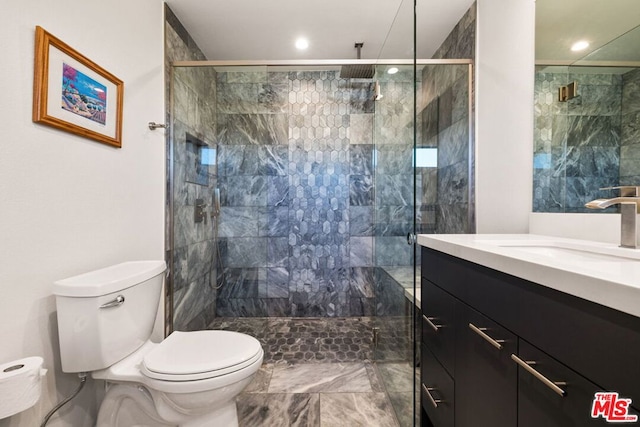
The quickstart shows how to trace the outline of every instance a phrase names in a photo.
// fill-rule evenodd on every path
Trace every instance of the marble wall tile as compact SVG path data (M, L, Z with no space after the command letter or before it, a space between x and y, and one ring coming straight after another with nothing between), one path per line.
M439 97L435 97L421 112L422 118L422 132L423 144L428 140L430 140L438 135L438 112L439 110L438 105Z
M285 114L224 114L219 111L217 115L217 120L218 128L217 139L219 143L229 145L270 145L287 144L288 140L288 116Z
M189 275L188 252L188 246L174 248L173 254L173 266L172 270L173 276L173 291L176 292L188 285L189 281Z
M383 268L376 267L375 272L376 316L383 317L387 317L404 316L407 300L404 294L404 290L392 276ZM389 319L384 319L385 323ZM407 246L405 240L405 246Z
M266 68L258 71L233 71L219 72L220 75L225 77L224 82L229 83L263 83L267 82L267 76L268 74Z
M219 215L218 230L218 234L220 238L244 237L258 236L258 212L256 208L252 207L227 207L223 206Z
M469 197L468 190L468 162L461 162L445 167L439 168L438 173L439 182L438 183L438 200L439 204L445 204L466 203Z
M619 114L621 109L621 87L620 83L614 86L610 85L592 85L586 84L580 85L583 76L576 77L578 84L578 90L579 96L568 101L568 115L595 116L606 116ZM612 76L608 74L609 82Z
M270 317L291 317L293 312L291 303L289 298L271 298L266 300L267 310L267 315Z
M469 129L468 122L464 121L459 121L446 128L440 133L438 149L438 168L449 166L461 162L468 162L469 156Z
M376 298L363 298L349 297L349 312L351 316L376 316Z
M188 246L188 253L187 257L188 269L188 280L192 282L210 273L211 261L213 250L213 242L210 240L206 240Z
M289 176L269 176L267 179L267 206L273 206L278 207L289 206L289 193L290 187Z
M450 233L454 234L465 233L470 233L469 216L469 205L465 203L458 203L449 205L443 204L438 204L436 212L437 218L436 233Z
M265 111L271 113L288 113L288 102L289 86L288 82L279 84L273 83L264 83L259 87L258 96L258 105Z
M452 86L452 122L454 123L461 120L468 123L470 113L469 108L469 91L468 78L465 74L464 77L457 79Z
M350 173L356 175L373 175L373 144L359 144L349 146Z
M216 307L217 315L223 317L268 317L267 302L268 300L264 298L218 298Z
M620 145L620 116L569 116L568 123L567 146L577 145L584 146L612 146L616 147Z
M219 277L219 281L223 285L218 291L218 299L241 298L258 298L260 283L266 279L266 269L254 268L230 268L226 267L223 269L224 277Z
M289 267L289 237L277 237L273 238L267 238L267 267Z
M217 91L217 109L218 113L257 113L258 95L260 84L238 83L227 83L223 84L218 84Z
M438 108L438 129L442 130L446 129L450 127L452 123L453 101L453 94L452 87L448 87L447 89L443 91L439 97Z
M266 177L260 176L252 176L244 175L240 176L220 177L218 181L220 189L221 201L221 206L266 206L268 189ZM242 192L237 190L242 188Z
M260 174L272 176L287 176L289 163L288 158L288 147L283 145L265 145L260 147L259 154L259 160Z
M267 251L266 238L254 237L244 238L234 238L219 239L226 243L220 247L226 247L222 257L224 266L231 268L261 267L266 265Z
M380 144L375 147L376 164L375 169L377 176L384 175L411 174L413 171L413 145L411 144L400 145L396 144Z
M619 147L624 144L625 120L621 105L624 111L624 77L611 74L584 74L573 71L567 74L547 74L536 77L536 114L534 166L534 211L555 212L584 212L583 201L590 197L580 191L588 192L587 187L601 181L616 182L622 180L616 164L622 162ZM578 97L566 103L559 103L552 92L560 85L574 80L578 82ZM551 173L545 171L550 163ZM549 118L553 124L549 129ZM552 108L545 108L551 102Z
M373 134L374 114L351 114L348 132L350 144L373 144Z
M622 104L624 107L623 113L628 113L632 112L637 113L640 109L640 69L636 69L627 73L622 76Z
M370 267L374 266L373 249L373 244L374 238L372 237L351 236L349 242L349 247L350 251L349 258L349 266L354 267Z
M187 286L174 293L174 307L173 311L174 325L174 330L189 330L188 325L190 321L198 316L207 306L209 302L214 300L214 292L208 283L207 277L201 277Z
M436 175L438 204L429 207L431 214L434 210L447 215L446 209L456 209L455 205L444 203L447 198L456 200L469 192L469 186L473 186L468 170L469 155L468 151L469 139L468 127L469 113L467 66L425 66L422 72L421 105L427 106L422 112L422 142L424 146L433 146L436 142L440 149L438 155L438 169ZM434 58L474 58L476 7L474 3L434 54ZM461 224L446 223L436 225L440 232L452 233L462 229L467 229L468 220L465 218ZM451 165L463 164L467 164L465 177L453 172ZM421 192L428 191L431 187L423 179ZM442 193L442 189L455 189L455 196ZM441 173L441 165L450 167L449 173ZM453 212L445 217L462 219L458 214ZM435 214L436 222L440 216ZM434 226L425 226L430 229Z
M349 211L349 236L372 236L374 233L374 206L350 206Z
M172 166L174 171L173 189L168 185L167 201L173 199L174 212L167 211L167 218L173 218L173 269L171 281L174 293L174 307L167 307L167 313L174 309L174 327L181 330L191 330L207 323L215 314L215 292L210 284L211 258L213 247L212 240L213 230L210 224L196 224L193 219L195 199L201 198L210 205L212 191L217 184L215 167L202 168L202 163L195 164L199 154L195 146L188 147L185 142L187 134L193 135L210 147L215 143L216 123L216 73L214 69L194 68L174 68L174 80L169 74L170 62L178 60L204 60L204 56L186 30L168 7L166 7L165 40L165 57L168 65L166 79L171 85L167 85L166 100L173 100L175 109L167 108L166 123L173 123L173 133L167 132L167 148L174 147L174 162Z
M260 230L258 230L258 235L272 237L288 237L290 229L289 224L289 208L285 206L283 207L268 207L260 216Z
M289 298L289 272L288 268L282 267L276 268L267 268L267 298Z
M375 195L378 206L413 206L413 175L385 175L377 176Z
M565 204L565 177L555 177L551 170L538 170L534 169L533 202L533 212L563 212Z
M602 191L598 189L610 186L611 181L609 177L591 176L593 177L566 177L566 184L565 212L579 213L584 212L595 213L616 212L617 208L616 206L611 207L604 210L593 210L585 208L584 205L588 202L602 197Z
M375 289L374 285L375 281L375 268L369 267L354 267L350 269L350 294L352 297L365 298L371 298L375 297Z
M628 177L640 175L640 143L633 145L628 145L621 147L620 152L620 175L623 176Z
M259 147L254 145L220 145L218 151L219 153L218 158L219 162L218 169L220 176L253 175L259 175L260 166L259 161Z
M607 146L603 147L593 146L572 146L567 148L566 177L587 177L594 176L607 177L613 182L617 182L619 176L620 154L620 148L615 146Z
M196 241L197 241L197 231L194 224L193 215L193 206L178 206L180 205L174 207L174 247L184 247Z
M393 237L381 236L376 238L375 253L376 264L379 266L387 266L410 265L412 264L412 254L411 247L406 242L406 237L402 236Z
M367 81L358 82L352 79L350 85L350 108L349 112L352 114L373 113L375 108L373 97L374 97L374 83Z
M351 206L370 206L374 204L374 194L373 181L371 176L363 175L351 175L349 178L350 182L349 201Z

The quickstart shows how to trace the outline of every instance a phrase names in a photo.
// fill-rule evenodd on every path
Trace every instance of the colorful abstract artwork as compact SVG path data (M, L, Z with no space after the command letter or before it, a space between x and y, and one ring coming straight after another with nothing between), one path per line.
M103 125L106 123L107 107L106 109L107 91L107 87L94 80L66 63L63 63L62 84L62 109L63 109Z

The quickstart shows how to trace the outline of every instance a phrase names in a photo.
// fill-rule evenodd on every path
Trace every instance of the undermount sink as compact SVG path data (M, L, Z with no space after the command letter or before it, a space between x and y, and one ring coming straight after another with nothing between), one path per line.
M616 247L607 247L572 244L565 242L506 242L497 242L496 246L522 251L532 254L554 258L558 260L589 262L640 262L640 251Z

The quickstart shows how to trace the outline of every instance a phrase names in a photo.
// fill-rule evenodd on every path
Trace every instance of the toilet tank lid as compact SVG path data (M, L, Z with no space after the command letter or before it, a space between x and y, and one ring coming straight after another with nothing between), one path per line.
M58 296L77 297L93 297L105 295L122 290L143 282L162 273L166 270L166 266L165 261L153 260L147 261L130 261L56 281L53 285L53 294Z

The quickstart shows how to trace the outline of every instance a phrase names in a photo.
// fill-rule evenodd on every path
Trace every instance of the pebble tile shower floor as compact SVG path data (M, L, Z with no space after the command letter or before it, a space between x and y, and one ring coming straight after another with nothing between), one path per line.
M329 318L241 318L217 318L209 325L209 329L227 330L245 333L258 339L265 350L264 363L313 363L371 361L375 360L394 361L410 361L410 337L407 324L407 319L399 317L389 317L376 319L369 317ZM374 339L372 327L379 327L377 351L374 358Z

